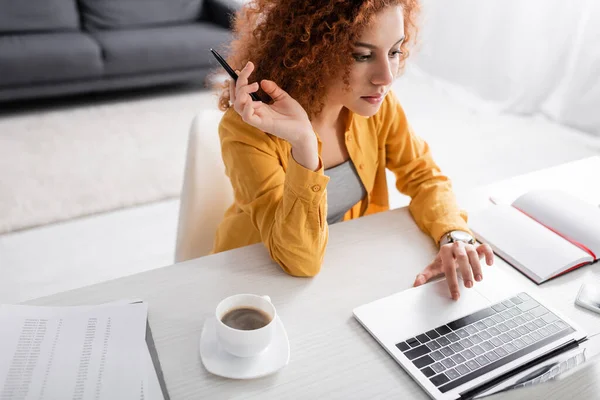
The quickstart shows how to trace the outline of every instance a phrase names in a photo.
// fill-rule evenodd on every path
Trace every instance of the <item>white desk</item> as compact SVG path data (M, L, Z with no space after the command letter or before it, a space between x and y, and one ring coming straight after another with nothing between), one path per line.
M353 399L429 398L352 317L352 309L359 305L410 287L415 277L435 256L436 249L432 241L416 227L406 207L335 225L330 228L330 239L323 267L319 275L313 279L294 278L286 275L270 260L266 251L261 244L214 255L144 273L36 300L30 303L41 305L62 305L95 304L122 298L141 297L149 302L149 318L171 399L254 399L314 398ZM275 375L251 381L234 381L214 376L205 371L198 356L198 341L204 320L212 314L219 300L232 293L249 292L270 295L286 328L291 344L291 363ZM538 287L531 283L532 290L540 290L547 299L586 328L590 334L600 331L600 317L590 312L574 309L572 301L582 277L590 270L600 271L598 264L574 272ZM474 208L486 200L485 193L481 191L467 198ZM506 269L518 279L526 279L500 261L495 267Z

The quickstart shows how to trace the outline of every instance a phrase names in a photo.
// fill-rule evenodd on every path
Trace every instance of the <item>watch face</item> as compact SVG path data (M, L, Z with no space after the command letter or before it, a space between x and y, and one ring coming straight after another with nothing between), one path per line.
M465 242L470 243L473 239L471 235L465 232L461 231L454 231L450 233L453 240L454 241L461 241Z

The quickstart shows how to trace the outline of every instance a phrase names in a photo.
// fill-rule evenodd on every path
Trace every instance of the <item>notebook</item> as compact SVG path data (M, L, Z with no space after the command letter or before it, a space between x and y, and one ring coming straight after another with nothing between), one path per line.
M478 240L489 244L496 254L538 284L597 260L600 255L600 208L565 192L554 190L534 190L523 194L510 204L491 204L485 209L470 216L469 225Z

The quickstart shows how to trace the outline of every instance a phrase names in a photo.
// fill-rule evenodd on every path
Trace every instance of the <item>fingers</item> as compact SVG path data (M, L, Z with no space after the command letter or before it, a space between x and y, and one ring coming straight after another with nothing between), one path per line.
M289 95L274 82L269 80L261 80L261 84L263 91L267 93L274 101L280 101L284 99L284 98Z
M416 287L426 283L428 281L438 273L434 273L434 263L433 263L426 267L424 271L417 275L412 287Z
M475 281L481 281L483 278L482 270L478 254L474 246L472 245L466 245L465 248L469 261Z
M491 248L488 244L481 244L483 245L479 245L476 249L479 258L481 258L485 255L487 265L490 266L493 264L494 260L494 256L493 252Z
M254 69L254 65L249 61L241 71L236 70L238 77L237 82L230 84L230 96L230 100L234 106L234 108L241 116L244 112L245 106L253 101L249 93L255 92L260 88L257 82L248 85L248 78ZM234 90L231 89L231 85L234 85Z
M450 292L451 297L456 301L460 297L458 280L456 270L454 250L453 251L454 246L445 245L440 249L440 253L442 264L442 268L445 275L446 279Z
M230 103L231 104L233 105L235 102L235 83L232 78L228 80L229 85L229 89Z

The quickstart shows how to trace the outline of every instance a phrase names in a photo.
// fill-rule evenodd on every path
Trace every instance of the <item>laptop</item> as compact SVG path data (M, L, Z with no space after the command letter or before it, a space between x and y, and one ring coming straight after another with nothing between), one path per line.
M514 279L496 267L484 267L484 280L467 289L462 285L460 300L456 301L451 300L445 278L419 287L406 290L355 308L353 312L356 319L422 388L431 398L439 400L476 398L502 389L528 376L538 367L560 357L573 357L579 346L586 338L584 331L573 322L535 296L537 288Z

